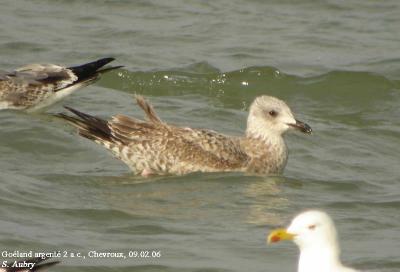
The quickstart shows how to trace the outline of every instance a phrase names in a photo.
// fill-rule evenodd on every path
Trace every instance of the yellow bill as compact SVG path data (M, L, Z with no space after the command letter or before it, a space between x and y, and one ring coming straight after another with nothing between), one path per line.
M272 231L271 231L269 235L268 234L267 242L269 243L273 243L278 242L282 240L293 240L295 235L287 232L286 229L276 229Z

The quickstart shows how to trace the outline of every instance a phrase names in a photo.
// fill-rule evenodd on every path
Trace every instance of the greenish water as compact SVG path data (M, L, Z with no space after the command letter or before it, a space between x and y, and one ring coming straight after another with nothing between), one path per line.
M298 251L294 244L265 245L265 236L271 228L288 224L293 215L307 208L325 209L334 217L340 236L344 263L354 267L372 271L400 271L400 155L400 22L398 1L354 1L332 2L305 1L296 4L286 1L69 1L20 1L4 0L0 12L0 69L7 70L30 62L48 62L71 65L106 56L117 57L115 64L124 64L126 68L106 74L101 81L77 92L46 111L52 113L61 112L63 104L107 118L119 112L139 117L143 114L133 102L133 93L147 96L164 120L181 125L214 129L229 134L240 135L245 128L248 105L256 95L269 94L285 100L292 108L297 118L311 125L315 133L311 137L293 133L287 137L291 157L282 177L255 177L239 174L195 174L178 177L157 177L146 179L130 176L128 168L99 146L77 136L74 130L63 122L46 114L28 114L11 111L0 111L0 250L116 251L151 250L162 252L160 258L128 258L124 260L112 258L62 258L62 264L50 271L95 271L102 270L125 271L295 271Z

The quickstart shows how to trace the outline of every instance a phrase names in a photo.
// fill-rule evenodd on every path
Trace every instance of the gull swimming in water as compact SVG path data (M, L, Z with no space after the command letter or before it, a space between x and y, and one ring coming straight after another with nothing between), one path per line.
M354 269L343 266L340 260L340 250L337 238L337 233L333 221L325 212L313 210L304 212L295 217L287 229L277 229L272 231L269 235L267 241L270 243L278 242L282 240L292 240L296 243L300 250L300 255L298 265L298 272L357 272Z
M3 260L2 265L1 269L0 267L0 272L32 272L44 269L46 269L49 267L57 264L61 262L57 261L49 262L43 262L48 259L50 258L46 257L38 257L36 258L28 259L24 260L4 262Z
M118 68L123 66L101 68L105 65L114 60L114 58L104 58L96 61L78 66L68 67L68 68L52 64L32 64L21 67L11 72L0 71L0 109L15 109L33 111L50 105L62 99L76 90L92 83L97 80L102 73Z
M295 119L290 109L285 102L274 97L268 96L261 96L256 98L250 107L245 136L241 137L226 136L215 131L174 126L163 122L157 115L151 105L140 96L136 96L137 103L145 113L148 120L144 121L123 115L116 115L109 121L66 107L70 111L76 115L75 117L64 114L57 115L65 119L78 128L78 133L82 136L94 141L108 149L118 158L127 164L134 173L146 176L153 174L185 174L193 172L210 172L233 171L261 174L281 174L288 159L288 151L283 136L288 130L296 129L308 134L312 132L311 128L306 124Z

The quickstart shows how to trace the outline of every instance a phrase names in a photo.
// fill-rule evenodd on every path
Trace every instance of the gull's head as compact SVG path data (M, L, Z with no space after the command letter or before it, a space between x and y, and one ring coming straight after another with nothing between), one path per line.
M324 212L315 210L311 210L302 213L296 216L292 221L290 225L287 229L278 229L271 232L268 237L268 243L277 242L284 240L293 240L298 245L301 250L324 248L328 247L333 249L334 251L338 251L337 238L336 230L332 219Z
M324 271L347 272L356 272L356 270L343 266L340 260L340 251L337 239L337 233L333 221L325 212L316 210L311 210L302 213L294 218L288 228L284 229L278 229L271 231L267 239L268 243L273 243L285 240L292 240L297 244L300 250L300 253L298 269L299 272L319 272Z
M304 133L310 134L312 130L310 126L300 121L295 119L291 110L285 102L277 98L270 96L258 96L253 102L250 107L247 125L247 133L251 135L263 137L265 135L283 135L286 131L294 129L298 130Z

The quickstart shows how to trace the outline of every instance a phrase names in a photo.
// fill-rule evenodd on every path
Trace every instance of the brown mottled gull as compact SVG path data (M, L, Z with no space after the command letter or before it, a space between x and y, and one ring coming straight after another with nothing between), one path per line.
M71 108L65 107L77 116L75 117L64 114L58 115L76 126L80 135L104 146L129 166L134 173L146 176L150 174L184 174L197 171L204 172L237 171L261 174L277 174L282 173L288 159L288 151L283 136L287 130L297 129L305 133L311 133L311 128L306 124L295 119L290 109L285 102L270 96L261 96L256 98L250 107L245 137L238 137L228 136L209 130L178 127L164 122L158 117L151 105L140 96L135 97L138 104L146 114L148 120L144 121L123 115L116 115L109 121L83 113Z
M32 111L48 106L60 100L74 91L96 81L102 73L121 67L121 66L102 68L105 65L114 60L114 58L104 58L93 62L68 68L52 64L32 64L21 67L12 72L4 72L0 71L0 109L16 109Z

